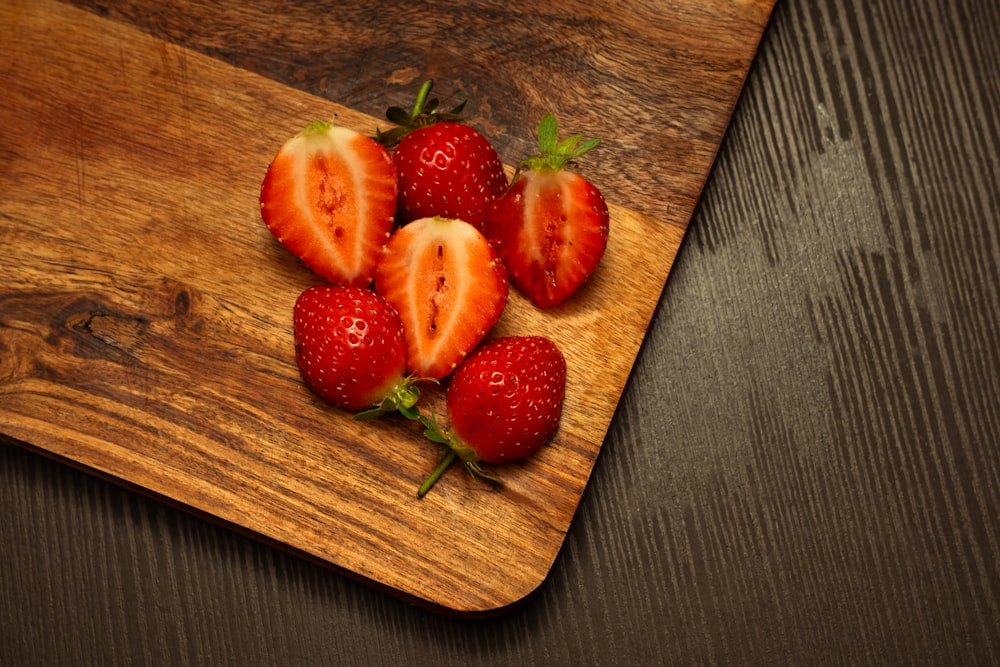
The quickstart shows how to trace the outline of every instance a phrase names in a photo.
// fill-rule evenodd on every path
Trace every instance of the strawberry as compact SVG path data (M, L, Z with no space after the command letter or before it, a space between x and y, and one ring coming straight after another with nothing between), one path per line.
M460 458L472 475L498 481L480 467L480 462L499 464L528 458L548 441L557 428L562 413L566 376L566 361L556 345L548 338L537 336L508 336L489 340L477 348L456 370L449 383L446 403L452 430L444 431L435 418L420 417L428 438L445 446L446 455L417 493L423 496L455 458Z
M419 394L414 377L405 375L406 359L401 323L395 310L381 297L369 289L347 286L317 285L308 288L300 294L294 306L293 331L296 358L302 377L309 388L324 400L351 411L363 411L356 416L360 419L375 417L382 413L397 410L414 420L419 414L415 407Z
M508 183L502 164L494 147L481 132L457 121L465 102L448 112L433 112L438 100L425 101L433 82L426 81L409 116L399 107L391 107L385 115L399 124L398 128L378 135L385 145L395 146L393 158L398 174L398 198L397 221L402 224L421 218L435 216L462 219L482 229L489 204L504 191Z
M582 176L565 168L567 164L598 145L599 139L584 140L579 134L559 142L555 117L549 113L542 119L538 130L540 155L523 160L513 185L503 196L492 203L487 216L485 231L508 269L511 282L536 305L542 307L555 306L574 294L598 265L606 249L610 218L606 202L599 190Z
M388 151L374 140L350 129L316 120L282 146L268 168L260 192L261 215L268 229L290 251L321 277L333 283L363 287L371 283L378 253L392 228L397 194L396 171Z
M507 273L489 242L474 226L461 220L435 217L419 219L397 229L386 243L376 268L375 288L398 312L402 321L409 370L423 377L439 379L449 374L496 323L506 304L508 293Z

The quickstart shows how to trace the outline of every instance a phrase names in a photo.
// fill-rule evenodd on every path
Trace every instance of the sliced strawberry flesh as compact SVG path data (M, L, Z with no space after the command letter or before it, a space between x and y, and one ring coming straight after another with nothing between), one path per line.
M468 223L442 218L425 218L401 227L389 240L377 269L376 288L400 313L408 348L408 362L410 370L422 376L440 379L449 373L490 329L504 308L507 295L506 272L481 233Z
M599 192L579 175L566 171L524 171L511 192L494 206L487 227L487 231L507 265L513 283L528 294L538 306L556 305L573 293L595 268L604 253L607 237L607 207Z
M374 141L346 128L331 127L324 131L306 131L290 140L275 157L262 185L261 212L266 224L279 241L322 277L334 283L363 286L371 282L377 254L391 227L395 206L396 189L395 172L388 154Z

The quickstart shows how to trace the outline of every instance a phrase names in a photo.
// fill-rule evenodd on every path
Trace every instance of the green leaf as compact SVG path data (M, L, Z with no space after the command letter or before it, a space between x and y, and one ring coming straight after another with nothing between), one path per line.
M466 461L465 466L467 470L472 476L498 484L502 484L502 480L497 475L490 473L483 469L479 463L474 461Z
M574 158L578 157L598 146L602 140L595 138L584 141L575 148Z
M442 430L434 413L432 412L431 417L427 417L421 414L418 419L425 428L424 432L424 436L428 439L438 444L448 444L448 439L446 435Z
M398 125L406 125L410 119L410 114L402 108L397 106L393 106L388 108L385 115L388 120Z
M554 114L548 113L540 121L538 130L539 146L539 154L526 158L519 163L519 168L525 168L540 171L558 171L562 169L569 163L600 144L600 139L584 139L583 135L573 135L561 141L558 140L558 127Z
M371 421L380 418L384 413L380 405L376 407L372 408L355 413L353 418L357 421Z
M410 420L419 420L421 414L418 408L414 406L410 405L403 405L399 405L398 410L403 416Z
M558 143L555 152L556 154L569 156L573 154L576 147L583 138L583 135L575 135Z
M558 140L558 127L554 114L548 113L541 119L538 129L539 148L543 156L557 152L556 151Z
M448 442L446 438L438 431L433 429L425 429L424 436L428 439L438 444L447 444Z

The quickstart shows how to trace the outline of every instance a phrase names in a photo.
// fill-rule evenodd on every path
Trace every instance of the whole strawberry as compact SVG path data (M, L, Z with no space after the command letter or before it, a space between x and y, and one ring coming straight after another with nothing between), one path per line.
M447 447L446 456L417 493L423 496L455 458L459 458L474 476L497 480L482 469L480 462L499 464L520 460L530 456L546 443L558 427L565 393L566 363L562 353L550 339L538 336L508 336L489 340L477 348L457 369L451 379L447 393L447 410L451 424L450 431L444 431L434 418L421 417L428 438Z
M378 252L393 226L397 191L396 171L388 151L376 141L353 130L317 120L284 144L273 159L263 180L260 193L260 211L267 228L288 249L318 275L332 283L364 287L372 281Z
M511 283L537 306L546 307L555 306L574 294L597 267L606 250L610 219L608 207L600 191L584 177L567 169L566 165L598 145L599 139L584 140L579 134L560 142L555 117L549 113L542 119L538 130L540 154L522 161L516 180L503 196L491 203L484 230L508 269Z
M415 406L419 397L415 378L406 376L406 356L401 324L395 310L381 297L369 289L346 286L317 285L310 287L300 294L294 306L293 331L296 359L302 376L307 386L322 399L351 411L364 411L355 416L360 419L376 417L383 412L397 410L414 420L420 415Z
M422 218L435 216L463 219L482 230L490 202L502 194L508 183L502 164L495 149L486 137L476 129L457 121L463 104L448 112L435 112L436 100L425 101L433 83L429 81L424 84L409 117L398 107L391 108L386 116L400 124L395 130L379 135L383 143L394 146L393 159L398 175L398 194L397 221L403 224Z

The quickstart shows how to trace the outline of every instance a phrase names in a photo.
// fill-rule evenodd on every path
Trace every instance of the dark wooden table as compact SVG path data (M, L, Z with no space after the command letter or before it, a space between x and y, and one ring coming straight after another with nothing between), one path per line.
M0 664L687 664L1000 664L1000 196L1000 6L991 0L786 1L778 3L567 540L546 583L524 606L492 621L450 621L230 530L11 445L0 448ZM226 14L187 31L152 3L78 2L101 14L371 115L381 114L385 96L355 79L328 77L337 64L312 61L294 35L321 35L306 3L290 3L286 33L233 31ZM450 85L474 92L497 84L481 64L451 75ZM511 160L531 136L511 135L500 147ZM438 72L447 71L447 58L414 52ZM366 55L349 54L361 68Z

